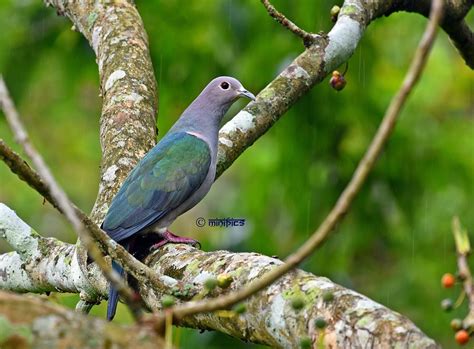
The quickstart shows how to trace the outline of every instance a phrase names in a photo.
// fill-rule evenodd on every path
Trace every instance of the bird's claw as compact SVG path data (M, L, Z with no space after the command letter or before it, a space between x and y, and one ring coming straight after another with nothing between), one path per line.
M188 244L196 248L201 248L201 245L199 241L186 237L181 237L174 234L169 231L164 232L166 233L161 233L160 236L161 236L161 240L150 247L150 251L153 251L163 246L168 243L183 244Z

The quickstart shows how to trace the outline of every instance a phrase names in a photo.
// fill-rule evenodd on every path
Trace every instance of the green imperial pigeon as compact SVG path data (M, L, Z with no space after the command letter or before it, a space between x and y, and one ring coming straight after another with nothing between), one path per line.
M176 218L196 205L208 192L215 178L219 127L221 120L232 104L240 97L247 97L255 101L255 96L244 88L239 81L231 77L224 76L213 79L185 111L169 131L154 148L150 150L131 172L112 201L101 227L112 239L120 243L132 254L136 251L138 243L137 238L152 232L159 235L159 241L150 248L155 249L167 243L179 243L198 244L195 240L174 235L167 228ZM112 320L115 314L118 300L118 291L110 286L107 313L107 319ZM125 275L121 266L113 262L113 268L123 276Z

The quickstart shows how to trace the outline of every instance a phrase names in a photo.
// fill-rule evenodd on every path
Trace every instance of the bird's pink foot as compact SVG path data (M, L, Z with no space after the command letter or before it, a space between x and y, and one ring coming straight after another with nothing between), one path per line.
M152 251L161 247L168 243L183 244L189 244L193 246L193 247L200 248L201 244L196 240L186 237L181 237L174 234L167 230L165 233L160 233L161 240L150 247L151 252Z

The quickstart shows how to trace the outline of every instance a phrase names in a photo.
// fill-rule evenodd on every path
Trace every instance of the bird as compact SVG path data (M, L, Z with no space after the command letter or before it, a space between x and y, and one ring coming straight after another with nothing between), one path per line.
M106 214L101 227L111 238L132 253L140 242L139 238L150 233L159 234L159 240L150 249L156 249L167 243L199 244L196 240L175 235L168 230L169 225L178 217L199 203L209 191L215 179L216 172L219 126L225 113L238 98L243 96L255 101L255 96L245 88L237 79L227 76L221 76L212 80L186 109L166 134L138 163L130 173L113 199ZM110 284L108 297L107 318L110 322L114 318L118 301L118 291ZM112 268L125 278L124 270L116 261L112 261Z

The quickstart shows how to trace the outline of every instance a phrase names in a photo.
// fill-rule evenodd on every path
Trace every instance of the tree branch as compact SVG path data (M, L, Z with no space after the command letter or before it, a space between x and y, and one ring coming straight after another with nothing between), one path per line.
M442 25L443 28L449 36L454 45L458 50L460 54L470 68L474 70L474 34L464 19L463 21L447 24Z
M422 348L436 348L434 341L427 337L407 318L355 292L333 283L329 280L300 270L288 273L258 295L245 300L246 312L239 315L229 311L218 311L211 313L193 315L182 318L180 324L194 328L218 330L241 339L280 348L298 347L301 339L308 338L315 343L323 343L323 347L404 347L409 345ZM198 293L208 298L230 293L259 278L270 270L283 263L279 260L254 253L231 253L224 251L204 252L185 245L167 245L148 257L146 263L167 283L165 293L157 292L149 283L138 283L139 290L148 307L154 310L160 310L163 294L174 294L179 302L187 301ZM81 292L76 287L81 285L76 279L80 270L71 257L75 252L75 246L62 243L65 258L59 258L55 251L38 259L33 258L29 261L25 272L9 272L18 259L18 253L3 254L0 258L0 289L13 289L17 285L23 285L22 291L36 292L41 284L42 290L55 289L61 292ZM221 274L231 275L233 280L227 288L218 287L205 293L204 281ZM89 271L88 279L96 279L93 290L103 295L107 293L106 282L97 268ZM0 216L0 222L10 221L4 228L19 226L27 227L16 215ZM315 321L322 316L328 325L323 329L315 328ZM293 303L296 297L304 302L301 310L295 310ZM330 294L334 299L329 299L325 294ZM3 205L3 212L10 210ZM29 274L30 270L37 273Z
M321 81L334 69L349 59L355 50L367 26L373 18L368 16L371 12L363 6L362 1L356 0L346 0L340 11L338 20L327 36L316 35L313 44L302 53L257 95L256 101L250 103L231 120L222 127L219 134L219 145L217 171L219 177L239 156L259 138L268 131L291 106L314 86Z
M157 89L148 46L148 39L141 18L132 1L125 0L112 2L104 0L83 2L54 0L44 0L46 5L55 7L59 15L67 15L78 30L85 36L96 55L99 72L103 102L100 123L100 140L102 151L99 190L91 215L92 220L97 224L101 223L107 211L109 204L123 181L136 164L155 143L156 133ZM87 274L87 258L84 250L77 254L82 271ZM125 270L129 269L127 265L123 265Z
M156 115L157 105L156 84L148 47L148 41L141 18L132 1L75 1L45 0L46 5L54 6L59 14L68 16L76 27L88 40L96 55L100 78L103 104L100 122L100 136L102 155L99 192L92 213L92 219L98 224L103 220L109 204L122 182L137 163L155 143L156 131Z
M444 15L440 23L440 25L449 36L454 45L470 68L474 70L474 34L464 19L474 4L471 0L445 0L445 6ZM383 14L387 16L394 12L399 11L416 12L428 18L430 12L431 0L424 0L410 1L398 0L386 2L390 4Z
M121 326L96 318L87 317L75 312L53 304L37 297L24 297L0 291L0 309L2 329L2 335L0 339L0 347L5 348L115 348L150 348L165 348L163 340L147 327L141 326Z
M141 305L138 300L133 296L133 292L118 274L111 267L105 260L99 248L96 246L91 234L79 217L64 191L60 187L41 156L30 141L27 132L20 119L17 111L10 97L6 86L2 76L0 74L0 105L5 114L7 121L15 136L16 141L22 146L25 152L33 162L43 180L48 191L76 232L84 245L88 253L94 260L106 277L114 286L125 300L135 317L139 317ZM15 244L11 247L24 248L26 247ZM28 243L26 248L35 246ZM16 242L17 238L10 241Z
M367 26L374 20L382 16L387 16L396 11L405 11L418 12L428 17L431 0L415 1L395 0L381 1L345 0L339 13L337 22L327 36L316 36L314 44L302 53L258 94L256 101L250 103L230 121L221 128L219 135L219 147L217 173L218 177L249 147L259 138L267 132L291 106L335 69L350 58L354 52ZM470 68L474 68L474 39L471 31L462 21L457 22L460 28L457 39L454 32L448 33L455 44L463 47L462 54ZM472 2L465 0L459 2L461 6L449 6L456 3L452 0L447 7L442 26L445 31L449 30L447 24L448 19L456 20L466 15L466 9L472 8ZM460 11L452 11L453 7ZM412 8L418 4L419 8Z
M315 40L315 34L309 33L300 28L294 23L287 18L272 5L269 0L261 0L262 3L270 16L283 26L296 35L302 39L306 47L310 46Z
M79 293L82 299L95 302L101 294L101 290L106 289L107 285L99 269L95 264L91 264L87 277L83 273L79 266L75 257L77 251L74 245L70 245L53 238L43 238L17 216L14 212L5 205L0 203L0 236L6 240L16 251L0 255L0 275L2 280L0 288L17 292L24 292L45 293L57 291Z

